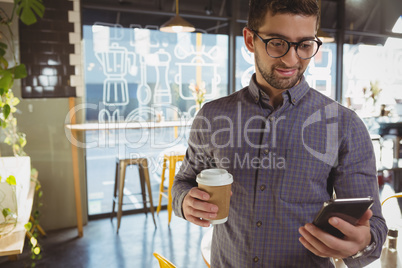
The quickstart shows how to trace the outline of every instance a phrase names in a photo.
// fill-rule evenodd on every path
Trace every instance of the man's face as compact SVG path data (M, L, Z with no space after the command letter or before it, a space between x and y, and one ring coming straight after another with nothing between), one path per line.
M295 46L291 47L287 54L279 58L273 58L267 54L264 43L257 37L254 40L254 47L257 81L261 84L267 86L273 90L283 91L292 87L297 84L300 80L311 59L305 60L301 59L297 54L295 50ZM262 38L265 39L278 37L286 40L290 42L297 42L308 39L314 39L316 32L316 16L311 16L307 17L298 15L288 14L277 14L273 16L269 11L265 18L265 23L259 29L255 29Z

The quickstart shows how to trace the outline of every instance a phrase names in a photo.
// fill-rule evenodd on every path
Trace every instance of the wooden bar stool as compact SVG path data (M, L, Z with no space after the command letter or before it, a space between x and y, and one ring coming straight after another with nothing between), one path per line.
M184 159L185 155L180 152L173 152L175 151L168 153L164 154L163 159L163 165L162 170L160 187L159 196L159 201L157 209L157 213L158 215L161 209L162 197L162 196L167 198L168 199L168 203L167 207L168 211L168 223L169 225L171 221L172 207L172 198L171 191L175 175L176 167L177 162L185 160ZM169 182L168 189L164 190L165 171L167 166L166 162L169 162Z
M148 168L148 162L146 158L122 159L116 158L116 170L114 190L113 204L111 216L112 221L115 213L115 204L118 203L117 218L117 233L118 233L120 226L122 214L123 213L122 209L124 193L125 176L126 172L126 168L131 165L136 165L138 166L141 188L142 202L147 216L148 211L147 203L151 204L150 205L150 210L152 214L153 221L156 228L156 224L154 214L154 208L152 198L152 194L150 182L150 178ZM148 190L149 201L148 202L145 189L145 183Z

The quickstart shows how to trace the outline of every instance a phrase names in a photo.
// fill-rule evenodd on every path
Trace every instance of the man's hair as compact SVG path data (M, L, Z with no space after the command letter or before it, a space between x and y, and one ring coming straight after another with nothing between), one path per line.
M248 20L247 27L251 29L256 30L262 25L265 17L269 10L273 15L278 14L290 14L308 16L317 16L317 30L319 25L320 9L318 5L317 0L249 0L249 7Z

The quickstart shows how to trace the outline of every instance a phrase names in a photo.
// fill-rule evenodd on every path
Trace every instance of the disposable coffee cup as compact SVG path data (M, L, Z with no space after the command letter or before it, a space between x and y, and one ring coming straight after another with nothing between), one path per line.
M198 188L206 192L211 196L208 202L214 204L218 206L218 213L216 218L212 220L208 219L211 224L221 224L226 222L228 218L229 212L231 192L231 186L233 182L233 176L223 169L207 169L202 171L197 176L196 180L198 184Z

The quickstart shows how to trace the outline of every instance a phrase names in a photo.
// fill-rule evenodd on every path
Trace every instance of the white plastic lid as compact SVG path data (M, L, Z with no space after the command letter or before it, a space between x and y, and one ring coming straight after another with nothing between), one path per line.
M201 173L197 175L196 181L200 184L210 186L218 186L225 185L233 183L233 176L223 169L213 168L215 169L208 169L201 171Z

